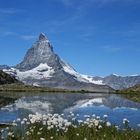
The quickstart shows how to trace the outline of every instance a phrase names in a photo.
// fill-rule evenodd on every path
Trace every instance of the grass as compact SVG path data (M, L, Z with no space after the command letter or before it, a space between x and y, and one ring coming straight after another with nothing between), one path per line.
M117 126L111 125L111 123L107 121L107 118L103 119L105 120L100 120L100 118L93 116L95 117L89 117L84 121L78 120L74 120L75 116L71 112L71 119L69 120L64 119L61 115L56 114L52 115L52 114L45 115L35 114L37 115L32 115L30 114L29 118L25 118L22 120L18 119L18 121L13 123L14 126L11 128L3 129L2 132L2 137L4 137L4 140L139 140L140 138L140 130L134 130L129 127L129 121L126 119L124 119L123 124L124 125L122 129L121 129Z
M7 127L11 127L13 125L7 124L0 124L0 129L6 128Z
M22 83L16 83L12 84L8 84L0 85L0 92L53 92L51 93L56 92L71 93L97 93L97 92L82 90L69 90L56 88L44 87L40 87L28 85L26 85Z
M135 102L140 102L140 84L139 84L137 85L136 85L127 89L120 90L116 91L116 94L119 94L126 98Z
M140 84L139 84L137 85L136 85L132 87L125 89L116 91L117 93L124 94L140 94Z
M46 140L54 139L55 140L139 140L140 138L140 132L135 130L136 131L126 130L117 130L115 127L111 126L113 127L102 126L104 127L99 129L97 128L90 128L86 125L82 126L82 125L76 128L72 127L69 127L67 132L62 132L64 131L57 132L57 129L54 128L54 129L48 131L45 127L40 126L41 129L42 127L42 130L39 130L39 126L34 128L32 133L26 133L26 136L22 137L20 136L18 130L16 136L13 138L10 137L6 139L9 140L22 140L20 139L27 140L39 140L42 138L44 138Z
M140 103L140 93L124 93L120 95L132 101Z

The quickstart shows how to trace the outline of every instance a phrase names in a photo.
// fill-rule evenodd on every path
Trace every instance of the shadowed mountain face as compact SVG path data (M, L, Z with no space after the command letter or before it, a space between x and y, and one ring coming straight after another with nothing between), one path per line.
M140 94L138 93L140 93L140 84L138 84L134 86L123 90L118 91L121 93L135 93L135 95ZM136 100L140 100L139 99L138 97L140 96L136 96L136 97L133 95L133 98L134 96ZM136 93L137 93L137 94L136 94Z
M18 69L22 71L25 71L30 70L34 68L39 66L42 63L43 64L47 63L47 65L54 68L55 69L60 69L61 67L60 62L60 58L54 53L53 48L50 43L49 41L43 33L41 33L39 37L39 40L34 44L33 45L28 51L25 56L23 61L15 67Z
M22 62L15 67L10 69L4 69L4 71L12 75L15 75L16 78L21 81L25 83L30 85L41 86L47 86L55 88L60 88L74 90L85 90L99 92L107 92L114 91L109 87L107 86L102 84L93 84L93 82L97 83L95 79L95 81L91 82L73 69L70 65L61 60L59 56L54 53L53 48L46 36L42 33L41 33L37 42L33 44L33 45L27 52Z
M13 77L12 77L8 74L0 70L0 85L4 84L8 84L17 83L19 81L17 80Z

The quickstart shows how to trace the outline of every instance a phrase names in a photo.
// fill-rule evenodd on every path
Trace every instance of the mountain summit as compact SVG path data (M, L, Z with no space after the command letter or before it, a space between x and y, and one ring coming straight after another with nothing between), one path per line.
M35 43L33 45L27 52L25 56L23 61L15 67L18 69L22 71L30 70L38 66L39 64L48 62L50 66L58 65L56 64L57 56L54 54L53 49L50 43L49 42L49 41L45 35L46 34L41 33L39 36L38 41Z
M40 33L39 37L39 41L48 41L48 40L44 33Z
M38 39L27 52L22 62L16 66L12 68L8 69L4 69L4 71L12 75L13 75L19 80L25 83L25 84L39 86L45 87L46 86L55 88L59 88L73 90L85 90L97 92L109 92L113 90L111 88L107 86L102 84L99 80L95 81L93 80L91 81L82 75L77 72L68 64L63 61L62 60L58 55L54 53L53 48L50 42L45 35L46 34L41 33Z

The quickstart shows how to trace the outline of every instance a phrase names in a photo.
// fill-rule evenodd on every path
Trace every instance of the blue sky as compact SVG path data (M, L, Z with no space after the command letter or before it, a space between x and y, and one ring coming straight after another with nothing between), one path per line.
M15 65L20 62L23 58L26 52L37 39L40 32L44 32L47 36L53 45L56 53L60 55L63 59L69 63L79 72L85 74L93 75L104 76L114 73L121 75L129 75L140 74L140 4L140 0L1 0L0 3L0 64Z

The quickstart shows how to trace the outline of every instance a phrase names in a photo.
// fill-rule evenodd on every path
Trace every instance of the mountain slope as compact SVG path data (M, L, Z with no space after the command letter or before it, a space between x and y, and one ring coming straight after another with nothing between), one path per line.
M129 76L123 77L115 74L111 74L111 75L104 77L95 77L91 76L83 75L88 81L89 79L89 81L94 83L95 82L100 84L104 84L109 86L116 90L120 90L132 87L138 84L140 84L140 75Z
M108 76L104 78L103 79L103 83L104 83L117 90L123 89L127 88L132 87L135 85L140 84L140 76L139 75L137 76L128 76L124 77L115 75L112 75Z
M10 69L4 69L2 70L16 77L16 78L26 84L44 87L46 86L54 88L59 88L73 90L85 90L99 92L109 92L114 91L109 87L100 83L101 84L94 84L77 72L69 65L63 61L62 61L60 57L54 53L53 48L46 36L42 33L41 33L37 42L33 44L33 45L27 52L22 62L16 66Z
M137 85L136 85L132 87L126 89L120 90L119 89L116 93L122 94L124 97L129 99L135 102L140 102L140 84L139 84Z
M0 70L6 69L10 69L10 67L6 65L0 65Z
M132 87L118 91L118 93L140 93L140 84L139 84L137 85L136 85Z
M17 80L13 77L6 73L0 70L0 85L4 84L8 84L17 83L19 81Z

